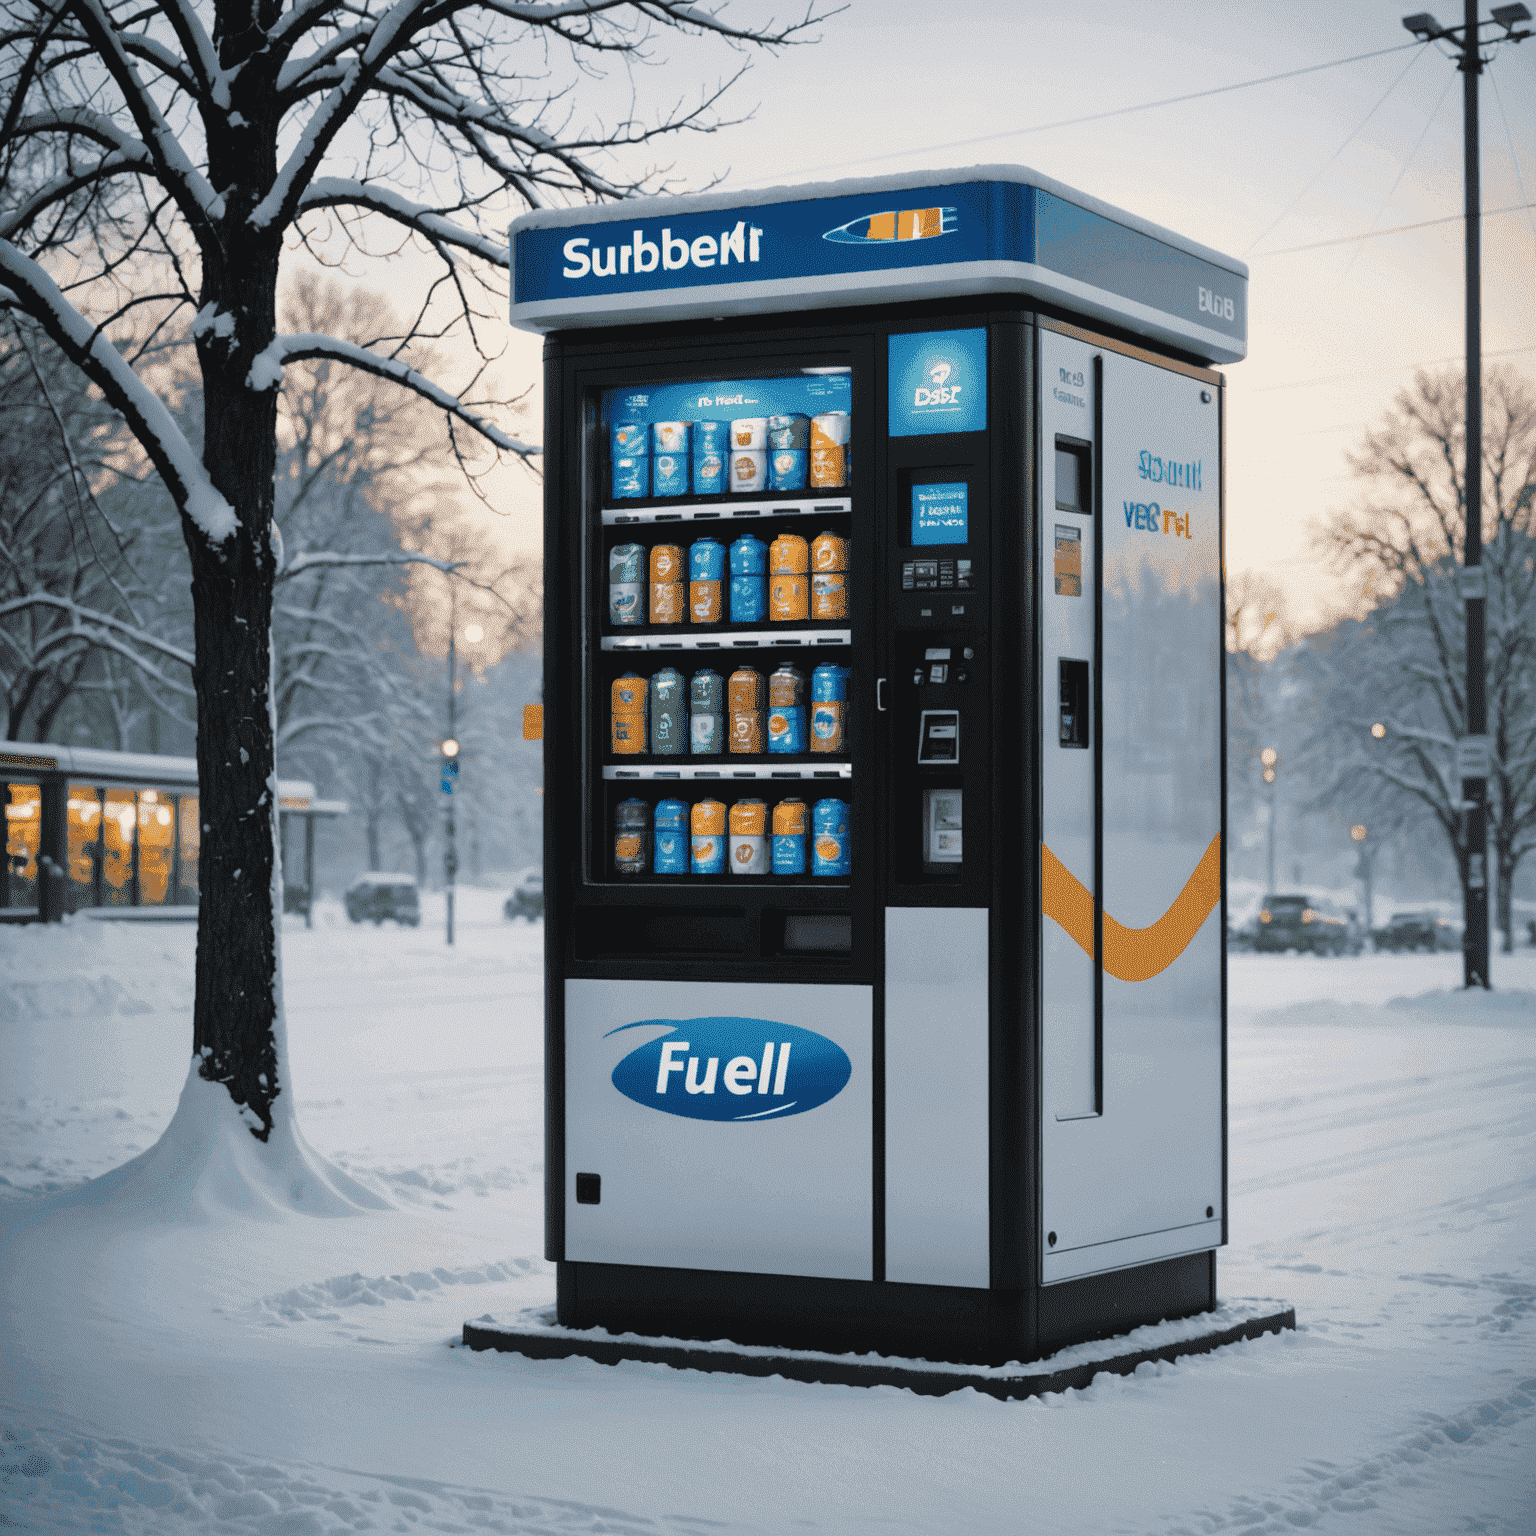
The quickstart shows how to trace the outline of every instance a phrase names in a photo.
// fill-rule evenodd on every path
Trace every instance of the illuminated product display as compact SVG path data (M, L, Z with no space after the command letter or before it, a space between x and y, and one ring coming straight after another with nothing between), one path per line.
M556 1265L557 1317L569 1328L1002 1364L1214 1306L1216 1251L1225 1243L1222 466L1225 363L1246 352L1246 272L1239 263L1031 172L990 167L821 187L540 210L513 225L513 323L545 334L546 1255Z

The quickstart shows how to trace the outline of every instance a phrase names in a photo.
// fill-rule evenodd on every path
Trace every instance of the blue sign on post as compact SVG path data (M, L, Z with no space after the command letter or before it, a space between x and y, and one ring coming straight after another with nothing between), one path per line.
M888 430L891 437L984 431L987 423L986 329L977 328L890 336L889 345Z

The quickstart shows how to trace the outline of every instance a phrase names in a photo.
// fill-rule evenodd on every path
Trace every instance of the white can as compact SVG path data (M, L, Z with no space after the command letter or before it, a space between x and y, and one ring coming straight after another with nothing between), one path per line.
M763 490L766 484L768 455L766 451L733 449L730 461L730 487L732 492L754 493Z
M730 424L731 434L730 445L733 451L744 449L758 451L767 449L767 417L733 419Z
M655 452L678 455L686 455L689 450L689 433L690 423L686 421L660 421L652 424L652 439Z
M729 865L732 875L759 876L767 873L767 838L760 834L732 834L729 843Z

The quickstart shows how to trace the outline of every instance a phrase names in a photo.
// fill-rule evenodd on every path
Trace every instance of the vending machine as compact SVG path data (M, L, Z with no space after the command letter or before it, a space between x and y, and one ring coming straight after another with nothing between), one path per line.
M1226 1234L1222 489L1224 363L1247 349L1244 264L1027 170L985 169L536 212L513 224L513 324L545 334L546 1255L557 1264L559 1322L656 1335L983 1361L1033 1358L1062 1344L1215 1307L1215 1253Z

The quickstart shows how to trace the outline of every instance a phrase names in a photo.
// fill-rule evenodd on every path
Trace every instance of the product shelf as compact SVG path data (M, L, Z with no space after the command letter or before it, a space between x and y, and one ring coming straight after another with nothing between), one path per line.
M599 640L602 651L621 652L772 649L779 647L804 647L821 648L852 645L851 629L805 628L788 624L779 629L727 630L700 629L695 631L673 630L605 635Z
M600 513L603 526L625 526L652 523L724 521L805 516L847 515L853 510L851 497L834 495L785 500L750 500L679 505L605 507Z
M722 763L717 760L698 763L683 761L635 765L605 764L602 771L604 780L645 781L651 780L723 782L750 780L770 781L811 780L845 780L853 777L852 762L791 758Z

